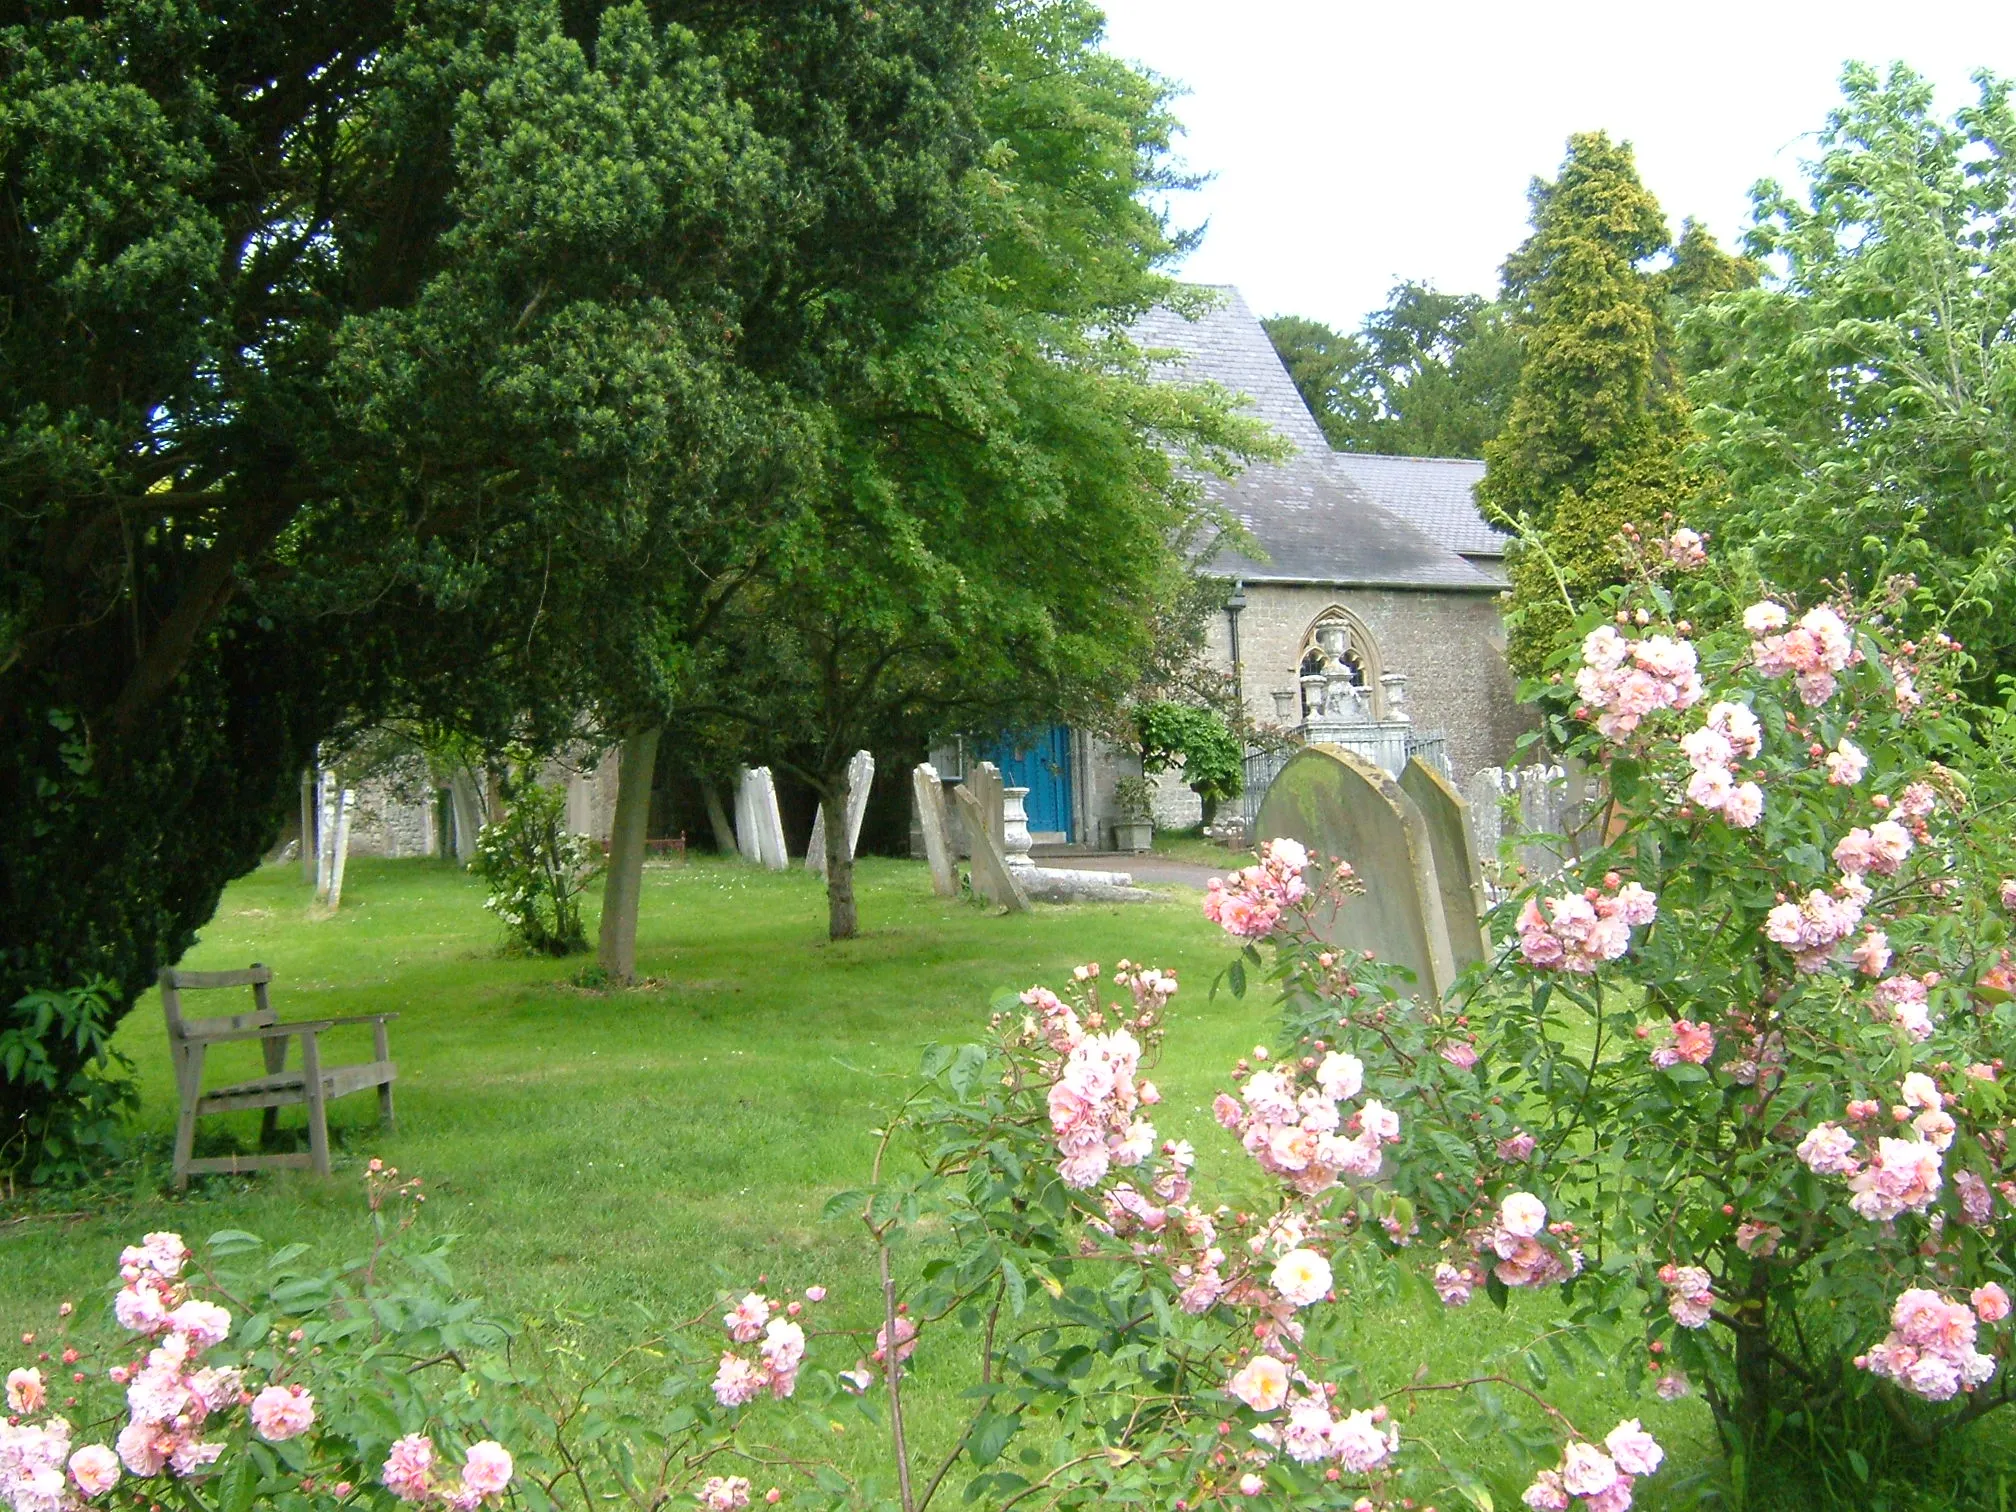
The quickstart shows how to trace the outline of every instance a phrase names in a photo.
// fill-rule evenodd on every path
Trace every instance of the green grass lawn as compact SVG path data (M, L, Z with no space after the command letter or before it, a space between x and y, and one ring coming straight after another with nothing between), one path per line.
M1201 826L1178 830L1156 829L1152 841L1152 853L1158 857L1211 867L1226 872L1251 864L1254 858L1249 850L1232 851L1222 844L1203 835Z
M604 994L571 985L581 963L507 958L476 881L431 861L353 862L340 915L316 921L296 866L269 867L231 887L186 966L213 969L268 963L283 1018L396 1010L399 1131L381 1135L369 1093L333 1105L336 1179L291 1172L199 1180L186 1195L168 1189L166 1154L175 1111L158 1000L149 995L120 1029L119 1045L138 1065L143 1096L139 1155L88 1197L23 1205L0 1228L0 1324L17 1332L45 1323L58 1301L98 1296L121 1245L149 1228L177 1228L194 1239L230 1227L349 1254L361 1230L361 1164L375 1154L428 1181L427 1226L459 1234L457 1275L505 1317L565 1309L615 1333L627 1303L670 1316L766 1273L782 1285L829 1284L840 1318L870 1317L870 1259L857 1225L820 1221L825 1197L863 1179L880 1111L897 1100L924 1044L977 1036L996 989L1062 979L1077 961L1131 958L1177 969L1187 985L1173 1004L1158 1127L1198 1143L1205 1176L1243 1163L1206 1109L1229 1061L1273 1032L1269 1008L1207 993L1230 952L1184 888L1151 905L1051 908L1009 918L932 896L921 864L869 859L859 868L863 937L837 945L824 940L824 897L816 878L700 859L647 870L638 951L646 986ZM1399 1380L1424 1358L1439 1378L1487 1371L1549 1323L1549 1299L1520 1297L1507 1319L1481 1303L1457 1314L1354 1302L1368 1385ZM1599 1435L1621 1416L1641 1415L1673 1454L1640 1506L1689 1507L1721 1476L1702 1408L1628 1396L1615 1372L1588 1367L1553 1383L1560 1404ZM926 1453L955 1430L966 1350L920 1354L914 1431ZM1449 1446L1514 1500L1526 1467L1489 1436ZM210 1147L252 1143L257 1114L205 1122ZM212 1075L252 1074L253 1051ZM1429 1409L1451 1433L1458 1415L1439 1405Z

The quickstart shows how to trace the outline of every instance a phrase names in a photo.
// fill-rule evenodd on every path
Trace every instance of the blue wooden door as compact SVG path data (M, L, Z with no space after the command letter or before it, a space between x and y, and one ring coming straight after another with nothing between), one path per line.
M981 758L995 762L1001 772L1004 785L1030 789L1025 802L1031 832L1043 834L1062 834L1067 842L1074 839L1072 771L1069 728L1058 724L1044 731L1023 732L1006 740Z

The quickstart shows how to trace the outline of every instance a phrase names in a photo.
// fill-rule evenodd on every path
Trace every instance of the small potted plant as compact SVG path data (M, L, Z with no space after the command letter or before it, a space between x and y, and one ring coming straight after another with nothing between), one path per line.
M1115 791L1116 817L1114 825L1114 848L1123 852L1145 852L1151 849L1154 831L1152 808L1153 786L1146 776L1131 776L1118 780Z

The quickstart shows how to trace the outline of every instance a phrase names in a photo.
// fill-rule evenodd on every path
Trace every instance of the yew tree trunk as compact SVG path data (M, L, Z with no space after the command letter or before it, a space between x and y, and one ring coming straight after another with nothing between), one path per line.
M844 769L821 800L823 820L829 917L829 938L835 940L854 938L859 933L853 881L853 858L848 846L846 819L849 795L848 779Z
M598 963L613 983L627 985L635 980L635 952L643 861L647 836L651 790L662 726L654 726L628 734L621 745L617 797L605 882L598 943Z

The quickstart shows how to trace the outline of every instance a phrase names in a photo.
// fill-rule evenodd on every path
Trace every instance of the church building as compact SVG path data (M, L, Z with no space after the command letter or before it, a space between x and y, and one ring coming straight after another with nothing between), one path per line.
M1483 520L1473 498L1484 464L1473 460L1348 454L1332 450L1257 319L1235 288L1219 287L1216 306L1194 322L1158 309L1135 328L1136 341L1161 357L1170 382L1217 384L1232 392L1294 450L1283 461L1256 464L1211 488L1257 544L1252 556L1225 551L1205 566L1226 584L1225 610L1210 627L1211 655L1236 680L1248 715L1257 726L1299 734L1313 717L1325 738L1392 752L1401 764L1415 751L1437 761L1459 785L1482 767L1505 764L1527 722L1505 659L1500 603L1505 537ZM1093 738L1058 728L1031 739L1027 748L990 751L1011 785L1030 787L1031 829L1042 837L1099 847L1111 839L1115 783L1130 772L1129 759ZM1197 823L1202 807L1175 772L1157 780L1156 822L1176 827ZM1278 764L1258 754L1248 762L1249 788L1262 789Z

